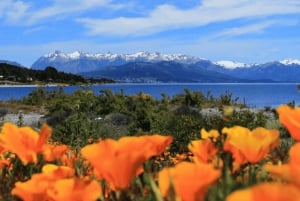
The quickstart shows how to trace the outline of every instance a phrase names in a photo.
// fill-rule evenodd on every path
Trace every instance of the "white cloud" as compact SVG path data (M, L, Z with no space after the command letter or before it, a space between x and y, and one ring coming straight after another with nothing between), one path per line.
M37 8L35 6L34 1L29 2L24 0L0 0L0 19L3 18L5 22L9 24L20 25L33 25L43 20L48 19L56 20L59 16L60 17L68 15L76 14L100 7L106 7L112 10L122 8L123 5L119 4L112 4L110 0L53 0L52 3L45 7Z
M21 1L9 0L1 0L0 5L0 19L3 18L6 23L12 24L16 23L21 20L28 10L30 6L30 5L25 3Z
M246 18L253 18L267 16L286 14L296 14L300 13L300 2L295 0L230 0L226 1L222 0L205 0L197 6L191 9L184 10L171 5L161 5L156 8L145 17L118 17L110 19L82 18L77 19L78 22L83 24L88 30L88 33L94 35L118 35L122 36L131 35L146 35L166 30L188 27L202 26L211 23Z
M206 0L201 0L198 5L193 8L187 9L182 9L173 5L163 4L158 6L152 11L147 9L146 16L140 17L123 17L115 13L116 17L108 19L100 18L79 17L75 20L84 25L87 29L89 34L94 35L115 35L119 36L136 35L147 35L158 32L180 28L193 27L202 26L211 23L251 17L252 18L266 16L285 14L291 14L300 13L300 1L296 0ZM67 16L84 16L89 9L102 8L106 8L112 11L116 9L120 9L128 6L132 8L132 2L129 2L128 5L117 3L119 1L107 0L52 0L48 7L36 8L33 1L17 0L0 0L0 16L6 23L24 25L33 25L47 19L55 20L63 18ZM135 13L132 9L130 12Z
M258 23L252 24L247 25L243 26L236 27L224 30L212 37L228 37L241 35L250 34L259 34L264 32L264 30L275 25L286 26L293 26L298 24L298 21L294 20L266 20L268 21L263 21Z
M64 15L73 14L79 12L85 11L96 7L106 6L110 4L110 0L83 0L85 1L79 0L72 0L74 1L66 0L56 0L53 4L48 7L35 11L32 12L28 20L28 24L32 24L41 20L53 17Z
M203 0L202 2L202 6L205 7L215 7L213 8L221 7L221 8L234 6L242 4L251 2L251 0L228 0L224 1L220 0Z
M23 34L24 33L25 34L29 34L35 32L37 32L43 30L47 28L47 26L36 26L38 27L34 27L24 30Z
M184 25L185 12L182 11L173 6L169 5L161 5L154 10L148 17L139 17L133 18L135 17L129 18L121 17L105 20L101 19L81 18L76 21L83 23L89 29L91 34L123 35L127 35L131 34L136 35L147 35L147 34L163 30L167 28L173 28Z

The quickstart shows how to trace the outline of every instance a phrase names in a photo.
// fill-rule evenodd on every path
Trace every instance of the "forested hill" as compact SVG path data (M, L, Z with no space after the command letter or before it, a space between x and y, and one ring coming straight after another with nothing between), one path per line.
M79 83L85 83L88 81L85 79L81 76L69 73L60 72L55 69L54 67L47 67L43 70L36 70L17 66L5 63L0 63L0 81L3 83L11 82L22 83L40 83L38 82L47 83L64 83L68 84Z

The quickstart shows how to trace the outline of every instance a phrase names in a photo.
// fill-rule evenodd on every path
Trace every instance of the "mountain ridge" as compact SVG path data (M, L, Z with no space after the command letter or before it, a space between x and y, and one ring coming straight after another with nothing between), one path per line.
M58 51L41 56L37 61L33 63L32 68L41 70L48 66L52 66L56 68L60 71L98 78L103 77L115 80L130 82L221 82L300 82L300 60L294 59L287 59L262 63L256 63L250 64L234 61L223 60L215 62L206 59L184 54L164 54L157 52L151 53L146 51L142 51L130 54L102 53L91 54L78 51L70 53L65 53Z
M200 61L209 61L217 65L230 69L245 67L250 67L254 66L261 65L272 62L278 62L285 65L291 65L295 64L300 65L300 59L296 59L288 58L276 61L270 61L259 63L245 63L236 61L226 60L222 60L213 62L208 59L192 56L185 54L164 54L157 52L151 53L147 51L141 51L129 54L125 54L121 53L122 54L108 52L106 53L95 53L93 54L80 51L76 51L69 53L64 53L56 49L54 52L43 55L38 60L33 63L31 67L36 68L42 68L38 66L40 60L46 59L50 61L55 61L62 60L62 62L68 62L71 60L89 59L94 60L112 62L111 65L115 64L120 65L131 62L136 61L158 62L163 61L173 61L181 63L189 64L196 63Z

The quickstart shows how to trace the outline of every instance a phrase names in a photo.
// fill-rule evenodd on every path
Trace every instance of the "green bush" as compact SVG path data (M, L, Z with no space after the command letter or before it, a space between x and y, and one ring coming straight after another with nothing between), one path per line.
M47 112L45 120L53 129L53 140L58 141L74 146L82 146L88 143L90 139L106 138L108 137L116 139L125 135L140 135L150 133L170 134L175 137L172 146L172 151L182 152L187 150L187 144L191 141L200 137L199 131L203 128L207 130L214 129L220 130L225 126L241 125L252 129L258 126L265 126L267 117L261 112L253 112L247 109L241 110L234 110L230 116L222 116L222 110L224 104L244 107L244 105L238 104L237 100L232 100L232 94L228 93L221 95L219 99L209 94L205 96L199 91L193 92L188 89L184 89L184 94L179 94L171 98L162 93L162 99L154 99L149 95L142 93L135 95L125 95L123 90L119 93L114 93L108 89L101 90L98 96L91 90L87 86L70 94L63 93L63 88L55 91L48 91L44 88L40 88L30 93L28 97L24 98L21 102L30 105L35 105L46 108ZM206 114L202 114L202 109L208 108ZM216 113L212 112L214 110L221 111ZM96 118L101 116L101 120Z

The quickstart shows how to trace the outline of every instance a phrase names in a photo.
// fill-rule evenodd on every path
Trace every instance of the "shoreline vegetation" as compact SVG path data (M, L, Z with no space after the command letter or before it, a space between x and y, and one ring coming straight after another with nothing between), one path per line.
M79 75L68 73L58 71L55 67L49 66L42 70L36 70L23 67L16 66L4 63L0 63L0 86L5 84L10 85L39 85L43 86L49 84L56 84L61 86L68 85L79 85L83 84L104 83L114 83L114 81L110 79L102 78L97 79L91 78L85 78Z
M178 133L180 124L175 126L175 130L170 125L178 123L174 118L188 118L193 125L192 132L194 136L203 125L205 125L212 128L214 123L221 123L223 114L228 113L233 114L233 118L236 122L245 126L250 125L264 126L270 122L273 122L276 118L275 108L265 106L264 108L254 108L247 106L246 101L238 102L238 98L233 98L232 94L228 92L217 97L210 94L204 94L200 91L191 91L186 87L183 93L170 97L165 94L161 94L161 99L156 99L147 94L143 93L132 95L126 95L121 91L115 93L108 89L104 89L97 95L88 87L79 89L70 94L66 94L63 88L59 88L49 91L44 87L51 86L70 86L59 83L50 83L43 85L22 85L15 83L7 86L12 87L16 86L21 87L32 86L37 87L26 97L14 100L0 101L0 112L1 122L10 121L16 124L20 124L20 118L22 118L21 124L37 127L43 123L47 123L54 128L54 132L68 132L60 127L73 126L77 116L81 118L77 121L83 124L84 118L88 119L87 126L92 127L92 133L96 135L97 130L105 129L104 136L114 136L135 135L140 133L161 132L166 132L171 133L173 129ZM290 105L294 106L295 102L291 102ZM116 134L112 133L116 130Z
M38 87L55 86L70 86L70 84L62 83L25 83L13 82L9 82L3 81L5 82L0 82L0 87Z
M28 126L39 127L37 126L42 124L40 123L46 121L44 120L46 113L45 111L37 111L36 109L32 109L32 111L28 111L20 109L21 110L14 111L12 110L4 115L0 121L0 125L4 123L5 122L11 122L17 125L20 120L20 118L22 118L23 124ZM234 110L232 111L239 112L244 112L246 111L255 114L262 112L267 118L269 120L274 120L275 116L273 112L264 109L254 108L243 108L237 107L232 109ZM198 111L198 112L205 117L217 116L222 117L223 113L223 110L218 108L204 108Z
M73 82L68 83L62 82L41 82L43 81L35 82L21 82L6 80L0 80L0 87L35 87L54 86L63 86L80 85L85 86L101 84L109 84L116 83L115 81L108 79L103 78L101 79L94 79L90 78L92 79L86 79L86 81L84 82L73 83Z

